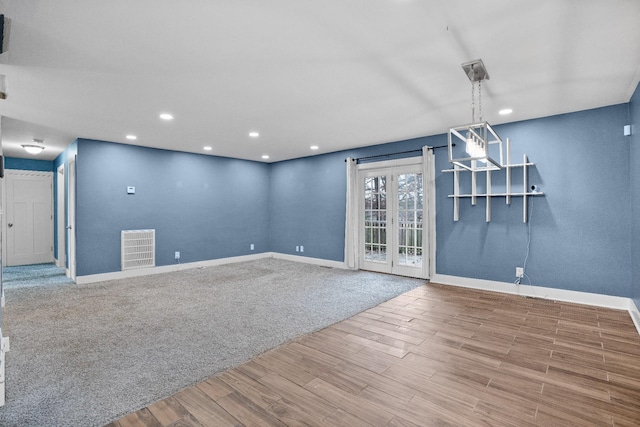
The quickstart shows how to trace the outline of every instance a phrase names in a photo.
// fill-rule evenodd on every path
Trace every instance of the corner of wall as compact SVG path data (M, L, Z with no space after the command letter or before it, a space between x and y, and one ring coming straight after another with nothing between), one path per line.
M631 212L631 252L630 256L632 260L637 259L640 255L640 223L637 218L640 213L640 198L638 195L640 191L640 167L637 165L640 160L640 83L638 83L630 99L628 106L629 116L627 124L631 125L631 134L628 138L629 146L630 176ZM634 319L636 326L640 325L640 316L638 312L637 306L640 301L640 265L631 262L631 299L636 302L632 304L636 315Z
M638 308L638 305L634 299L631 299L630 302L629 313L639 334L640 334L640 312Z

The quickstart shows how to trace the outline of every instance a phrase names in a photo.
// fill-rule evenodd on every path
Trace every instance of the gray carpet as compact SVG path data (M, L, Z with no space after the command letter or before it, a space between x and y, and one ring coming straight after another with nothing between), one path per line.
M258 261L85 285L66 284L5 289L7 303L3 313L3 333L11 337L11 351L7 353L6 378L6 406L0 409L0 426L100 426L193 384L215 373L238 364L296 337L325 327L421 285L425 281L366 272L355 272L272 259L263 259Z

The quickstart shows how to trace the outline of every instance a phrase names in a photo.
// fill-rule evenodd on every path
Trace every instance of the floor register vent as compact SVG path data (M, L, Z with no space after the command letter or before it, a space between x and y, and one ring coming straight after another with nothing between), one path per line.
M149 230L121 230L121 267L122 271L127 270L151 267L155 267L155 229Z

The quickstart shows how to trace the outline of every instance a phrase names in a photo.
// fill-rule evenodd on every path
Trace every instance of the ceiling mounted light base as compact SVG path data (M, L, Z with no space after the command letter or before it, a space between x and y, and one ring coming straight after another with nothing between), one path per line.
M485 80L489 80L489 76L485 66L480 58L476 60L467 62L461 65L465 73L471 82L477 82Z
M448 140L449 162L460 167L470 171L491 170L503 169L503 148L502 140L493 129L488 122L479 122L448 129Z
M40 145L33 145L26 144L22 145L22 147L27 153L32 154L38 154L43 151L45 147Z

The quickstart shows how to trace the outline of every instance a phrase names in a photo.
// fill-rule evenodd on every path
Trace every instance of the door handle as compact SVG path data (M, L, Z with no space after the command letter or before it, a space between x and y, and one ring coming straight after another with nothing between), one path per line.
M73 228L71 226L67 226L66 228L67 230L71 230Z
M13 225L13 223L8 223L8 227L11 228Z

